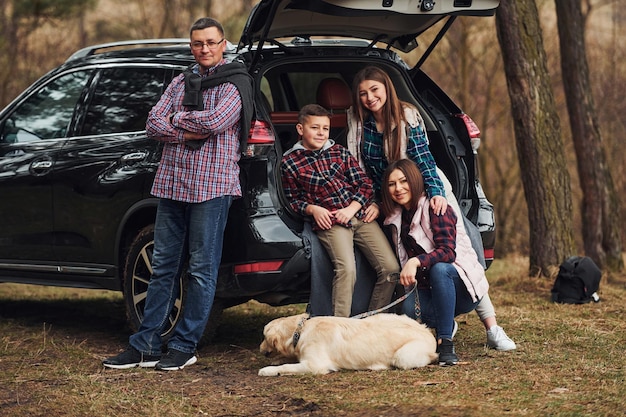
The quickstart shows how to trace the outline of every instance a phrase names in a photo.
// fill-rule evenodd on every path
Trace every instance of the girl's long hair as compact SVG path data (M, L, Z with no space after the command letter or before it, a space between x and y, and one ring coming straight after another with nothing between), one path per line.
M386 90L387 96L387 100L382 110L385 121L383 133L383 142L387 142L387 146L383 143L383 149L387 149L388 153L387 158L390 161L395 161L400 159L402 154L401 144L402 126L401 122L405 120L403 108L404 103L398 97L390 76L380 68L375 66L367 66L358 72L353 81L353 96L354 106L357 110L357 116L362 126L365 118L369 112L362 105L359 94L359 86L363 81L368 80L376 81L382 83Z
M407 180L411 195L410 207L413 209L417 208L420 199L425 191L425 187L423 177L418 167L412 160L406 159L400 159L390 163L384 173L381 184L382 205L381 209L385 217L390 216L398 205L392 198L389 188L389 177L394 170L400 170L404 175Z

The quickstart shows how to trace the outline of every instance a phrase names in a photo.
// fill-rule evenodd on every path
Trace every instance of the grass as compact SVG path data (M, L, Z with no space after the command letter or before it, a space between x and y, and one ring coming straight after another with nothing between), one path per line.
M499 322L519 346L514 352L498 352L484 348L485 330L474 313L458 317L460 329L455 339L461 362L457 367L442 368L434 365L412 371L356 372L344 371L322 376L257 377L257 370L269 362L257 352L263 325L272 318L303 312L303 305L272 308L253 302L225 310L215 343L199 349L199 363L180 372L161 373L144 369L120 371L102 369L101 360L125 347L130 330L125 323L122 298L119 293L8 284L0 284L0 416L199 416L545 416L623 416L626 409L623 346L626 333L626 276L603 277L600 303L575 306L554 304L550 300L551 280L526 277L527 261L521 257L495 261L488 272L492 298L496 306Z

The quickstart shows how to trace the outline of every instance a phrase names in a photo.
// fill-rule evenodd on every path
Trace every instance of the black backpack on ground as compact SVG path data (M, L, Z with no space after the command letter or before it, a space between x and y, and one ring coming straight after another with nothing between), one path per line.
M560 303L577 304L589 303L590 301L599 302L599 297L597 294L601 278L601 271L590 257L572 256L564 261L560 266L558 274L551 292L552 296L552 301Z

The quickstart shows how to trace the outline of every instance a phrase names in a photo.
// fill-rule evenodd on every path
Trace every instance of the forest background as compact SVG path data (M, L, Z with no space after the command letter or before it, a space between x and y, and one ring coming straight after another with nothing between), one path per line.
M236 44L249 12L258 0L203 1L177 0L0 0L0 108L6 105L35 80L64 61L75 51L88 45L130 39L174 37L187 37L190 24L201 16L214 16L223 23L229 41ZM513 123L502 59L496 35L495 18L460 18L453 26L422 67L481 128L482 145L479 150L480 177L486 196L495 205L497 228L496 259L513 254L527 255L529 251L529 223L516 150ZM620 147L625 126L626 102L621 95L626 82L626 68L618 64L623 61L626 49L620 43L626 33L626 12L616 0L583 0L587 56L594 99L609 166L618 196L623 196L626 188L626 158ZM537 0L551 80L560 119L567 163L572 183L574 226L577 248L582 255L581 215L580 210L581 194L576 167L576 158L572 143L561 72L555 8L553 0ZM415 64L428 46L436 31L436 27L420 38L420 48L402 56L411 66ZM622 202L620 209L621 219L626 219L626 210Z

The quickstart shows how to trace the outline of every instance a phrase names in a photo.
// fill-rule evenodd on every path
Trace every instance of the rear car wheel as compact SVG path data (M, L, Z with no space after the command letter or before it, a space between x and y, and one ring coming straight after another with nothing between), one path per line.
M152 271L152 260L154 244L154 225L149 225L139 232L129 248L124 274L124 297L128 320L134 332L139 328L143 320L147 291ZM182 307L186 291L185 278L185 269L178 280L177 296L166 326L163 330L162 337L166 340L171 334L182 313ZM210 342L215 335L223 309L223 304L220 299L215 299L213 305L207 325L200 343L204 344Z
M133 241L129 249L125 265L124 276L124 297L127 315L131 327L135 332L140 326L143 318L148 286L151 277L152 269L152 262L154 243L154 225L149 225L141 230ZM172 311L170 312L169 319L163 331L162 335L165 339L170 335L175 325L181 316L182 310L182 302L184 295L184 273L179 277L178 292Z

